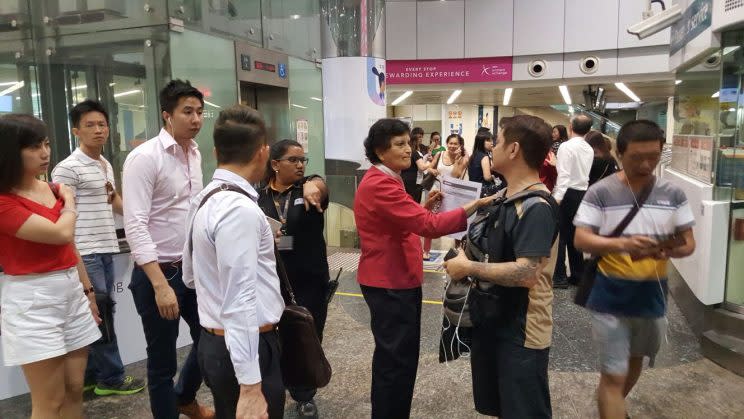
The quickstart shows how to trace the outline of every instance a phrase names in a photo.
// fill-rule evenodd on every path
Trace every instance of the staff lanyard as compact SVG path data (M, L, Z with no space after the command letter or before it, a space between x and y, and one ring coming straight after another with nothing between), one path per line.
M271 192L272 194L272 200L274 204L277 214L280 218L280 221L284 227L287 223L287 217L291 195L291 191L289 191L285 199L284 208L282 212L280 209L280 205L278 201L275 196L275 192L272 188Z

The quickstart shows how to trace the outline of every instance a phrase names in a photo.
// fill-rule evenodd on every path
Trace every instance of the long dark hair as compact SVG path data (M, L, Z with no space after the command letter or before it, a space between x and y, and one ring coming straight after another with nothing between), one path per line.
M481 152L484 154L488 154L488 152L485 148L485 142L489 140L493 142L493 133L489 130L485 130L477 133L474 141L473 152L473 156L477 152Z
M558 140L559 142L563 142L568 140L568 136L567 129L564 125L556 125L552 128L558 130L559 134L559 138Z
M266 171L265 180L266 184L275 179L276 174L272 168L271 163L273 160L277 160L281 159L288 150L292 147L298 147L302 148L302 145L296 141L288 139L283 139L271 145L270 150L269 160L267 162L267 167Z
M604 136L600 132L595 130L590 130L585 136L585 140L591 145L595 152L595 155L602 158L612 158L611 151Z
M8 193L22 181L24 173L23 161L21 153L23 149L36 146L44 141L47 137L47 129L45 123L31 115L21 114L8 114L0 117L0 193Z

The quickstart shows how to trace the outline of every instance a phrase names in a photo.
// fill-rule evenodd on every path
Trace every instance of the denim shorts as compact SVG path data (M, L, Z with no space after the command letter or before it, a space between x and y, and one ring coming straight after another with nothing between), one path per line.
M614 375L623 376L628 374L629 357L650 357L649 366L653 367L654 361L666 332L667 324L667 317L656 318L624 317L606 313L592 312L593 338L599 348L601 372Z

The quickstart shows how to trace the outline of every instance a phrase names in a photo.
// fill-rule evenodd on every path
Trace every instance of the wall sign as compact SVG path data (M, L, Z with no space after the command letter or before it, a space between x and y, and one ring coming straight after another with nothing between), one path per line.
M241 42L235 42L235 53L237 80L246 82L288 88L289 84L288 55L269 50L256 47L250 44Z
M251 69L250 56L246 54L240 54L240 62L242 70L247 71L251 71Z
M689 42L711 26L712 18L712 0L694 0L687 8L684 12L680 20L673 24L671 28L670 55L674 54L684 47Z
M296 122L296 141L301 144L302 147L306 154L308 151L308 145L309 125L307 119L298 119Z
M392 84L425 84L479 82L512 81L512 57L495 57L491 58L455 59L425 60L387 60L387 83Z

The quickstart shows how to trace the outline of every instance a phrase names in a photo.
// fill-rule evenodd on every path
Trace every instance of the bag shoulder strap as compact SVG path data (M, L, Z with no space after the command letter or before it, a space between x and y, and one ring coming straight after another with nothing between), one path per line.
M285 305L296 305L296 300L281 257L275 242L274 247L274 251L277 269L277 274L280 280L280 291L285 302ZM206 194L197 208L194 215L201 209L212 196L219 192L228 191L240 193L252 199L250 195L247 192L235 185L227 183L224 183ZM193 220L189 233L189 249L192 255L192 261L193 259Z
M612 232L609 237L619 237L627 227L637 214L645 203L654 187L656 182L655 175L648 184L643 188L630 211L621 221Z

